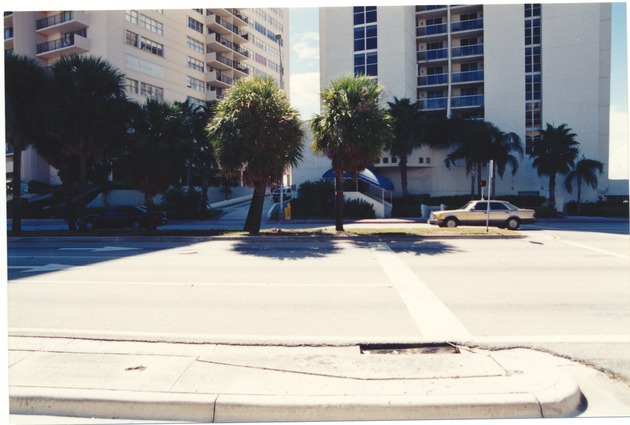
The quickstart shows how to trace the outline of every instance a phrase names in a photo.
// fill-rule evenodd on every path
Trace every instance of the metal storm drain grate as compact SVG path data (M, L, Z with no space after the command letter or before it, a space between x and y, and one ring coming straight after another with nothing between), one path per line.
M370 344L360 345L361 354L373 354L406 355L429 354L457 354L461 352L458 347L449 343L442 343L438 344Z

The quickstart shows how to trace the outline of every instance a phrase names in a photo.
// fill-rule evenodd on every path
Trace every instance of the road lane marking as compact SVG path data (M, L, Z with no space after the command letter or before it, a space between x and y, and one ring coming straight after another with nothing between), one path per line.
M630 256L610 251L597 248L591 246L585 245L578 243L565 240L561 240L561 242L582 248L609 255L625 259L629 259L630 261Z
M446 306L427 286L400 258L386 243L369 243L375 255L392 284L397 290L402 300L405 304L416 325L424 338L431 339L453 341L463 341L470 340L472 336L459 320Z

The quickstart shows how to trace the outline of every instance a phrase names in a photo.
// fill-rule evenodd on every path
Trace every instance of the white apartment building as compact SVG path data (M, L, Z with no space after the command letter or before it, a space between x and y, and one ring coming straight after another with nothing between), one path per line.
M419 6L389 6L320 8L320 64L322 86L341 74L358 73L372 76L385 87L385 102L407 97L418 102L423 110L444 115L486 119L504 131L517 133L529 153L532 141L547 123L557 126L566 123L577 135L582 156L607 163L609 156L610 71L611 57L611 5L606 3L542 4L428 5ZM470 193L471 184L462 161L448 170L443 161L450 150L434 150L424 147L414 151L409 159L409 189L412 194L450 195ZM539 177L526 153L515 176L508 167L503 177L496 180L496 195L534 194L548 196L548 176ZM585 189L584 199L597 200L599 196L628 194L627 182L610 182L606 167L597 190ZM398 159L384 152L376 168L379 173L391 179L400 194ZM569 196L564 187L564 179L559 175L557 186L557 205L575 199L575 192ZM488 174L487 167L482 171L485 179Z
M219 99L236 80L254 75L268 75L280 81L288 93L289 71L289 12L288 8L242 9L207 8L203 9L172 9L148 10L4 12L4 49L34 57L44 66L48 66L62 55L77 53L102 57L126 75L128 97L141 103L152 97L172 102L190 99L197 103ZM31 147L23 155L22 182L34 180L49 183L57 183L56 170L50 168ZM7 152L7 179L12 177L12 152Z

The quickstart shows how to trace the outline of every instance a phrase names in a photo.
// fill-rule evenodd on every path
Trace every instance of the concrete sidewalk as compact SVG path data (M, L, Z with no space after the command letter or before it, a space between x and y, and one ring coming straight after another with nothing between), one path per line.
M557 366L558 359L543 353L522 349L495 351L445 345L410 348L343 346L241 346L152 342L106 341L56 338L9 336L9 390L11 414L91 417L136 420L223 422L442 419L479 418L530 418L575 416L582 410L583 397L576 380Z

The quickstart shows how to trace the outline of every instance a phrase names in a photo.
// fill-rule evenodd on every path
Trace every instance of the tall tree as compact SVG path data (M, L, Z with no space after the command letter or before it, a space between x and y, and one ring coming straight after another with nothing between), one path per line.
M421 112L417 104L413 102L408 98L399 99L395 96L393 102L388 102L389 112L393 120L394 137L385 146L390 152L390 154L399 158L399 167L401 179L401 187L403 200L407 202L409 194L408 191L408 158L412 151L421 144Z
M89 162L102 159L108 151L123 138L127 128L127 104L124 75L105 60L94 56L84 56L73 54L58 58L51 66L51 94L48 104L48 112L52 125L52 132L59 143L60 153L69 161L78 160L79 178L78 184L79 192L78 217L83 215L85 203L86 175Z
M124 151L117 162L118 168L129 182L130 186L143 192L147 208L152 211L155 207L154 196L165 191L177 178L185 163L186 153L184 146L186 142L187 131L178 110L168 103L158 99L148 99L144 105L135 105L130 114L131 124L126 140Z
M582 155L581 159L576 163L574 169L567 174L565 180L565 186L568 192L572 194L572 183L575 179L577 183L577 214L581 215L582 182L594 189L597 189L598 183L598 174L602 174L603 170L604 164L598 160L588 159Z
M252 234L258 234L260 230L264 200L267 187L272 183L281 179L287 166L296 166L302 158L301 154L304 131L297 111L291 107L286 94L278 88L274 79L265 77L255 77L245 80L238 80L223 99L218 102L215 109L215 114L208 127L209 138L215 151L216 159L222 169L228 174L242 171L245 183L254 187L254 193L245 224L244 230Z
M461 159L465 160L467 174L472 175L471 188L471 195L474 196L476 186L477 196L481 196L482 167L493 159L496 170L501 178L509 164L513 175L518 171L519 159L512 152L523 155L523 149L520 138L516 133L503 131L490 122L478 120L464 120L452 119L451 124L451 137L456 147L445 159L446 166L450 168L457 160Z
M556 185L556 178L558 173L565 175L570 171L579 152L579 143L576 139L577 135L564 123L556 127L548 123L545 129L540 132L540 137L534 141L530 155L533 159L533 165L537 170L539 176L549 176L549 183L548 204L552 211L556 211L556 199L555 195Z
M22 208L21 186L22 151L35 142L39 134L46 132L41 128L43 121L42 107L47 84L46 76L42 67L32 58L28 56L5 53L5 103L6 113L5 117L6 141L7 145L13 149L13 175L12 228L11 233L18 236L21 232Z
M335 176L335 223L337 231L343 231L343 206L344 202L343 187L343 174L345 170L355 176L368 165L378 159L384 147L394 137L390 116L385 108L379 104L383 91L382 86L369 77L362 76L342 76L330 82L321 94L322 112L312 118L310 125L313 135L312 150L330 158Z

